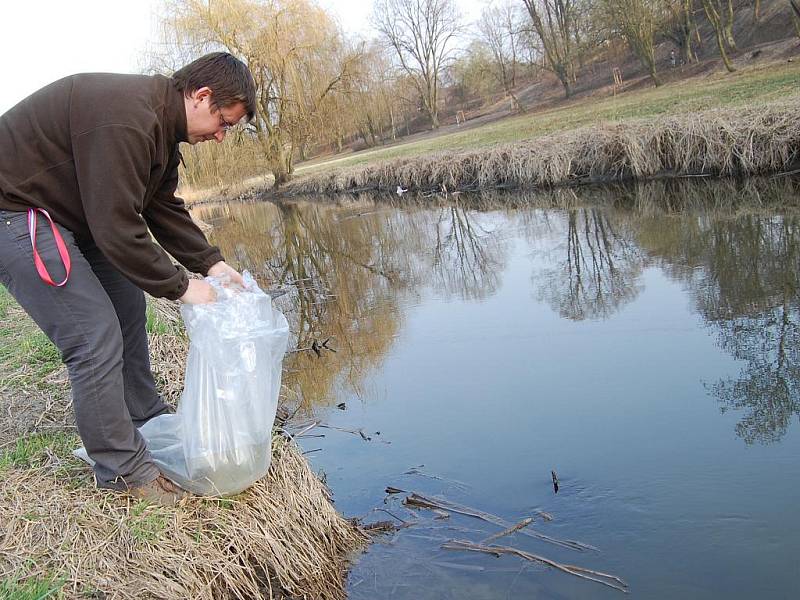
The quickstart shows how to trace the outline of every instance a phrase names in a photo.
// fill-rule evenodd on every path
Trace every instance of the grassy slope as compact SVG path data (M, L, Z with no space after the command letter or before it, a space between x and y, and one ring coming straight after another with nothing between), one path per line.
M800 63L781 63L739 71L733 74L721 73L674 82L660 87L629 91L614 97L589 97L567 102L560 106L504 119L471 129L446 133L415 141L384 148L369 150L311 165L301 166L296 171L298 176L314 175L335 168L365 164L381 160L408 157L440 151L457 151L534 138L553 132L572 129L601 122L613 122L631 118L691 112L710 108L733 106L773 101L795 94L800 90Z

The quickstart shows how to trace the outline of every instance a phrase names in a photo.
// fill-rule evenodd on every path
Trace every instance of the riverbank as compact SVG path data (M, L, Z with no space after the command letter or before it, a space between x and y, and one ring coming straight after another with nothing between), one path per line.
M324 483L315 475L295 443L278 431L273 439L273 459L268 475L242 494L230 499L191 498L175 508L158 507L121 494L95 489L91 470L70 454L80 443L74 428L67 379L56 350L1 286L0 289L0 370L3 374L0 402L0 596L23 600L46 597L183 598L266 598L299 597L337 599L345 597L344 580L350 554L365 545L365 534L336 512ZM173 304L153 301L148 308L148 325L154 374L165 398L174 402L179 395L188 344Z
M717 110L760 110L763 106L796 101L800 82L800 60L794 57L799 49L788 41L783 47L774 49L772 62L748 65L743 56L739 71L733 74L703 71L690 77L669 82L657 88L627 84L615 95L609 87L578 98L532 104L524 114L504 117L477 125L469 122L462 126L449 126L383 146L362 151L320 157L297 166L292 183L277 192L271 189L271 176L237 181L235 185L227 184L205 189L182 188L181 193L190 204L222 199L250 199L263 196L273 198L300 193L301 188L313 191L320 188L320 182L338 177L342 179L356 175L365 167L406 164L414 158L431 162L481 151L486 157L492 151L507 147L548 144L560 134L568 137L572 133L626 128L630 124L657 122L673 118L680 119ZM450 168L442 162L440 169ZM396 185L388 191L395 192Z
M526 141L457 152L440 152L377 162L313 174L293 181L281 193L288 195L307 195L370 191L397 193L446 191L471 191L502 188L545 188L670 177L725 176L750 176L789 171L800 167L800 96L780 101L734 108L704 110L688 114L629 119L616 123L603 123L546 135Z

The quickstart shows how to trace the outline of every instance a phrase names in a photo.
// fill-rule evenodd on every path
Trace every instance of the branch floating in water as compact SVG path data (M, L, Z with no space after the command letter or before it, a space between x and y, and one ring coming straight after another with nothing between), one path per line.
M574 576L599 583L625 593L629 592L627 583L619 577L609 574L573 565L562 564L548 558L511 547L494 545L488 546L461 540L451 540L442 545L441 549L454 550L460 550L487 553L498 557L503 554L511 554L532 562L539 562Z

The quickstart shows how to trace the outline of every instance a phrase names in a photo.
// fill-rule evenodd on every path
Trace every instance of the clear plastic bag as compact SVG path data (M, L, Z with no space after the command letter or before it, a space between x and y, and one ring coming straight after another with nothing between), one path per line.
M285 318L272 304L271 297L260 290L249 273L244 272L245 290L224 287L218 279L206 278L217 290L217 301L211 304L183 305L181 311L190 340L184 390L176 414L156 417L140 428L155 463L164 474L186 489L198 494L220 496L238 493L266 474L270 463L272 428L276 413L281 379L281 365L288 341L288 324Z

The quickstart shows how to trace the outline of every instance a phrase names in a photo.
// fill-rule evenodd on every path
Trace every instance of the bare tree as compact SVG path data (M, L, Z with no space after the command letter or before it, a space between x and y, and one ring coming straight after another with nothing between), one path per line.
M683 61L687 64L697 59L692 47L692 37L696 31L696 24L694 18L694 0L666 0L664 7L664 14L661 26L661 33L675 44L680 50Z
M720 54L726 68L730 73L736 70L732 64L728 55L728 51L736 51L736 46L733 34L734 13L732 0L702 0L703 7L708 18L714 29L716 39Z
M655 85L662 85L657 74L655 55L655 36L660 24L659 14L661 7L655 0L602 0L601 4L605 18L608 22L609 28L625 39L628 45L648 72Z
M461 31L460 17L452 0L377 0L374 6L372 20L373 24L386 41L394 50L403 71L408 74L415 87L430 118L432 128L439 128L438 103L441 75L452 54L455 38Z
M505 94L510 97L515 110L521 110L518 99L514 93L517 76L517 70L519 62L518 56L520 49L522 26L520 22L520 16L516 6L511 4L507 1L503 4L498 6L490 5L483 10L478 24L478 28L481 41L485 44L492 54L494 65L492 73L502 87Z
M473 39L469 44L464 52L454 59L448 68L449 78L453 81L452 90L452 97L460 102L461 108L466 108L474 102L483 102L496 91L495 80L495 67L491 51L485 43L478 39Z
M558 78L564 88L566 97L570 97L572 93L572 87L576 76L575 61L577 56L578 44L574 36L578 32L575 5L575 0L523 0L532 21L533 27L541 42L547 66Z

